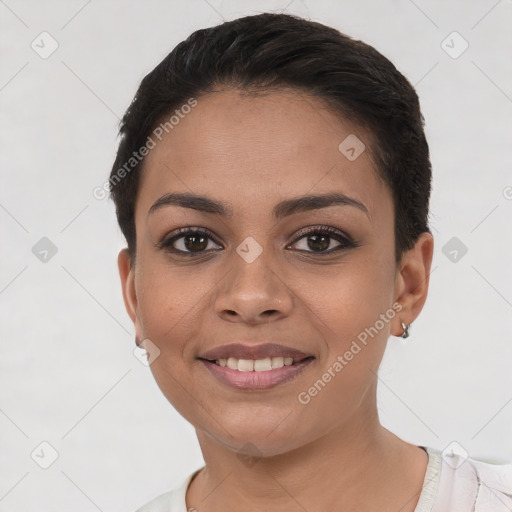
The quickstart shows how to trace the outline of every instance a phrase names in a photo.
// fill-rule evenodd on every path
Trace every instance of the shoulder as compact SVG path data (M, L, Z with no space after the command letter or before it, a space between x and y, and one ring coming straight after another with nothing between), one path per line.
M173 498L173 494L175 494L175 489L160 495L136 510L136 512L172 512L171 503Z
M471 458L458 454L448 454L432 449L428 449L429 456L433 458L438 467L438 474L433 512L448 510L455 512L464 512L468 511L481 512L506 512L512 510L512 464L497 464Z
M187 512L186 507L186 492L189 484L193 478L202 468L193 472L171 490L158 496L135 511L136 512Z
M476 482L475 512L490 510L501 511L508 511L512 510L512 464L495 464L468 458L465 472L460 475L460 479L471 479Z

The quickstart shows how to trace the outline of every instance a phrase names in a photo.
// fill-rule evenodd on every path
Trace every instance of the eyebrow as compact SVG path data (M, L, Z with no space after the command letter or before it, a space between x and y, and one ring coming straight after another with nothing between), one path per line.
M307 195L285 200L277 204L273 210L273 216L277 221L297 213L325 208L330 206L339 205L352 206L362 211L369 217L369 212L366 206L358 200L339 192L335 192L319 195ZM227 218L233 218L233 210L228 204L221 201L217 201L205 196L188 193L168 193L159 198L149 209L148 216L163 207L172 206L187 208L206 213L215 214Z

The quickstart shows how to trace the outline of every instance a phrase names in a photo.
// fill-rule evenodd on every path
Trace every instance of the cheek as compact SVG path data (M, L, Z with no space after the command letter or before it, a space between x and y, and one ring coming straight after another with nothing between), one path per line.
M298 275L294 278L296 283L303 282L299 287L301 300L307 304L308 308L326 328L326 334L332 341L334 345L343 343L357 336L359 332L372 325L379 319L379 315L386 312L391 306L394 290L394 282L395 276L393 266L382 262L377 258L367 257L361 253L335 268L323 269L323 276L320 272Z
M341 422L356 412L365 398L371 386L375 384L375 375L378 371L386 345L392 318L396 315L392 308L393 282L392 267L379 267L375 259L370 266L353 264L323 282L323 286L308 295L308 310L314 313L312 319L321 333L324 341L323 356L314 379L307 385L311 387L300 390L302 394L298 400L302 404L307 403L311 417L329 417L333 420Z
M184 277L184 273L176 270L172 271L167 266L154 261L145 261L141 266L142 271L138 277L138 311L142 338L151 340L159 350L158 356L152 361L150 368L156 383L165 397L185 419L192 422L195 418L190 416L192 410L190 402L191 393L190 368L184 360L192 358L192 350L188 340L197 338L200 334L199 330L201 323L197 321L197 311L204 306L205 295L201 285Z
M191 350L186 341L198 337L201 323L198 319L199 312L205 307L205 303L208 299L208 282L200 276L194 277L196 274L189 266L189 270L172 269L154 257L153 260L140 261L141 271L137 277L137 293L138 315L142 336L149 339L158 346L162 356L157 363L161 364L165 359L165 364L178 368L178 363L185 355L192 357L186 352Z
M204 280L205 274L196 267L173 267L165 262L165 259L153 254L142 254L139 261L139 271L136 276L137 297L139 312L145 330L154 334L160 338L168 330L171 334L173 326L179 328L181 324L186 323L187 315L193 314L195 308L200 307L201 300L204 300L205 289L208 289L208 283Z

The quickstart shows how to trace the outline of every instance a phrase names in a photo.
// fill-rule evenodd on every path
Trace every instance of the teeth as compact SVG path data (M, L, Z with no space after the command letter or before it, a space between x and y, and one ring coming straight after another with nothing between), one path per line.
M234 358L228 358L227 361L227 367L231 369L238 369L238 360Z
M267 371L272 369L272 367L271 358L264 358L266 359L255 360L254 363L254 371Z
M282 357L274 357L273 359L272 357L271 363L272 369L277 368L282 368L280 367L284 366L284 358Z
M232 357L225 359L220 359L215 361L216 364L223 367L227 367L231 369L242 371L266 371L281 368L284 366L289 366L293 364L293 358L275 357L255 360L245 359L238 359Z
M255 361L253 360L247 360L241 359L239 360L238 361L238 370L241 371L254 371L254 365Z

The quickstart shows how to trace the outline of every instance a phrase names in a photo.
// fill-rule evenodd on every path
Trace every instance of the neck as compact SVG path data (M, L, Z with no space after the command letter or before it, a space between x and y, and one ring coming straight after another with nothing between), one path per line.
M217 442L211 436L200 430L196 431L205 462L205 468L194 478L187 492L187 508L192 507L201 512L240 510L250 512L265 509L275 511L289 511L292 507L305 509L309 512L324 511L329 507L335 509L351 509L357 507L369 510L400 510L404 512L413 512L420 494L428 458L425 452L414 445L406 443L380 425L375 406L375 414L362 415L334 429L303 446L279 455L247 458Z

